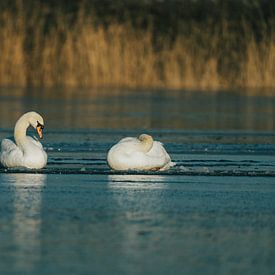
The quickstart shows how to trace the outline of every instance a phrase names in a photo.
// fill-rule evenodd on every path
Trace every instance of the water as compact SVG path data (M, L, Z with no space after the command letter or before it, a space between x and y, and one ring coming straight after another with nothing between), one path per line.
M19 168L11 169L0 168L0 274L228 274L275 274L275 240L275 97L248 97L244 94L226 93L208 95L201 93L185 93L181 91L112 91L80 91L45 90L2 90L0 92L0 139L12 135L12 128L19 115L32 109L38 111L45 117L46 127L44 145L50 158L47 167L35 172ZM139 172L125 173L111 171L106 162L106 154L111 145L124 136L136 136L143 132L149 133L162 142L177 165L166 172Z

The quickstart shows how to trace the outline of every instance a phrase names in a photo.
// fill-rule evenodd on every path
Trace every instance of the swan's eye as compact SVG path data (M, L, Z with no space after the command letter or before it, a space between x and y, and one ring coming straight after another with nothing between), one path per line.
M41 127L39 128L44 129L44 125L43 125L37 121L37 127Z

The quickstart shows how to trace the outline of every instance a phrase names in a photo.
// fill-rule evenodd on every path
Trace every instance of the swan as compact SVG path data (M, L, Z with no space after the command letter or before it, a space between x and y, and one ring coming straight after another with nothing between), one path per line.
M1 144L0 161L4 167L24 167L32 169L38 169L42 168L46 165L47 161L47 155L43 148L41 143L35 138L26 135L27 128L31 126L36 129L38 134L41 139L43 138L43 134L44 122L42 117L37 113L32 111L26 113L19 118L15 125L14 132L14 138L15 142L9 139L3 139Z
M172 162L170 157L161 143L153 140L152 136L146 134L142 134L138 137L127 137L122 139L109 150L107 156L107 161L109 166L114 170L143 170L162 171L167 170L176 164Z

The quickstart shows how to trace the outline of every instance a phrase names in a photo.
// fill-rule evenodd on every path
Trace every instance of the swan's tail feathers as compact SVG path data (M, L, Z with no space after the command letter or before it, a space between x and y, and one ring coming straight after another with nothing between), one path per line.
M170 167L176 166L176 162L170 162Z
M159 170L159 171L163 171L167 170L176 165L176 163L174 162L170 162L168 163L160 169Z
M19 150L19 149L13 141L8 139L3 139L1 143L0 161L3 166L6 167L13 167L18 166L18 161L21 161L23 155L21 150Z
M17 148L16 144L12 141L8 139L3 139L1 143L1 153L8 152L16 149Z

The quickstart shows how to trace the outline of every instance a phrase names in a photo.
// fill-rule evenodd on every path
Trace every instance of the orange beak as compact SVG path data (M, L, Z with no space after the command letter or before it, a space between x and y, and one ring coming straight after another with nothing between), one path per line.
M43 131L41 126L39 124L36 128L36 130L38 134L40 139L43 139Z

